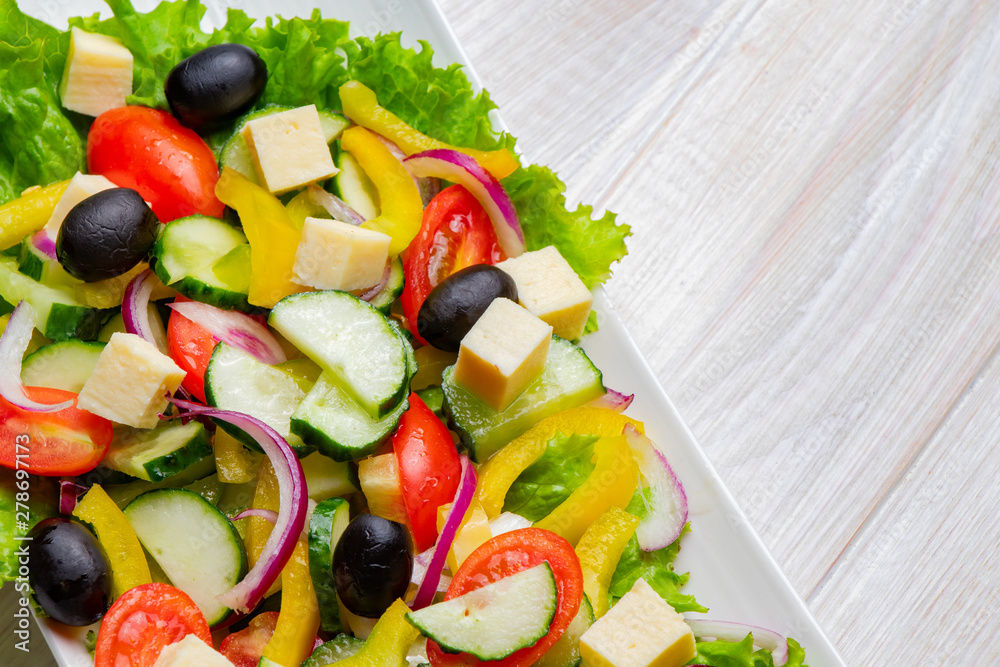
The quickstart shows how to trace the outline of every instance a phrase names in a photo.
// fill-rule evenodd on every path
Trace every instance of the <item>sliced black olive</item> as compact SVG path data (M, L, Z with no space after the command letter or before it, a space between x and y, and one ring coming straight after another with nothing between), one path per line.
M267 80L266 65L259 55L248 47L238 44L220 44L205 49L180 62L169 74L165 83L165 94L172 111L182 124L196 130L213 128L231 122L249 110L264 91Z
M39 606L55 620L73 626L86 626L102 618L109 604L110 576L108 564L94 536L82 525L68 519L56 517L39 522L29 534L33 538L28 544L29 583Z
M348 525L335 548L333 558L333 575L338 594L344 605L353 613L363 617L376 618L382 615L395 600L405 595L412 571L412 544L406 526L371 514L360 514Z
M436 286L426 298L418 313L417 322L418 333L430 344L439 349L453 352L458 351L461 341L495 299L502 297L517 302L516 283L510 275L491 265L482 264L468 267L453 274Z
M71 209L64 219L57 238L56 249L58 259L67 272L79 279L90 282L108 279L124 274L144 259L156 240L159 223L154 213L136 191L128 188L113 188L88 197Z

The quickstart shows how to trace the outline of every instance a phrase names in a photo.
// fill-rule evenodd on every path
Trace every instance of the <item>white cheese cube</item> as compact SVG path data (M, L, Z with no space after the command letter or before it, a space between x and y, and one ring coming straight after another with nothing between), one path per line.
M507 298L499 298L494 300L462 340L453 376L454 381L466 388L495 410L504 411L543 371L553 328Z
M573 269L553 245L503 261L496 266L510 275L516 283L519 302L530 312L552 326L555 335L568 340L578 339L583 333L592 305L592 295Z
M188 634L179 641L164 647L152 667L232 667L232 663L225 657L193 634Z
M293 282L319 289L332 289L348 291L372 287L379 282L384 272L388 256L391 237L383 233L335 220L307 217L304 223L301 240L298 246L293 267Z
M102 175L77 173L70 180L62 196L54 208L44 229L46 234L54 241L57 237L63 221L70 210L82 201L99 192L117 187L114 183Z
M60 90L61 103L66 109L90 116L97 116L110 109L125 106L127 96L132 93L133 70L133 56L119 40L109 36L84 31L73 26L67 59Z
M79 394L78 407L116 422L138 428L153 428L159 423L158 414L168 406L166 394L175 392L185 377L185 372L169 357L137 335L124 333L114 333L99 357L94 369Z
M315 104L271 114L247 122L241 133L250 148L258 174L270 193L278 194L328 178L338 173L332 159Z
M659 596L645 580L640 578L623 598L580 637L580 651L584 664L593 667L680 667L695 656L695 641L692 631L681 615Z

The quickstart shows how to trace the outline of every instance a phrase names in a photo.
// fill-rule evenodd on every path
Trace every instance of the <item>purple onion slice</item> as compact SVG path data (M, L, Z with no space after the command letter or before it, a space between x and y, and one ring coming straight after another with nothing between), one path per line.
M74 406L74 401L70 400L55 404L44 404L31 400L25 393L24 386L21 380L21 369L22 359L29 343L34 329L35 311L27 301L21 301L14 309L0 338L0 397L16 407L33 412L55 412Z
M653 551L667 547L680 536L688 516L688 504L684 488L663 454L652 441L628 424L623 432L648 489L641 496L646 504L647 514L637 526L635 535L641 548L646 551Z
M207 330L217 339L230 346L244 351L263 363L274 364L286 361L286 355L277 340L267 327L244 313L224 310L196 301L176 301L168 305L171 309Z

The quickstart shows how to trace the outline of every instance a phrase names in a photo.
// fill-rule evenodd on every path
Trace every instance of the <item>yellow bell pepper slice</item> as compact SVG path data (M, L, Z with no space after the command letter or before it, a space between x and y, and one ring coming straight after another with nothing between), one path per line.
M361 226L390 236L389 256L395 256L403 252L419 231L423 215L423 204L418 190L410 175L402 164L376 136L362 127L354 126L341 134L341 147L353 156L373 183L379 195L380 213L376 218L365 221Z
M631 425L640 432L644 432L643 424L610 409L590 407L579 407L560 412L544 419L501 449L480 468L476 496L490 520L501 513L505 497L511 485L521 473L542 456L549 442L557 433L602 436L619 436L626 425Z
M92 526L107 556L112 576L112 597L116 599L133 587L152 582L149 566L141 545L127 518L99 484L94 484L72 512L74 516Z
M401 150L409 156L421 152L434 149L449 149L458 151L474 158L484 168L499 180L511 174L520 166L517 158L507 149L484 151L470 148L456 147L423 134L380 105L379 106L375 92L358 81L349 81L341 86L339 92L344 113L357 124L367 128L385 137L399 146Z
M547 516L536 522L536 526L556 533L575 545L589 526L602 514L612 507L625 508L633 496L639 481L639 470L624 435L602 436L594 446L593 461L596 467L584 482L562 503Z
M227 167L223 171L216 185L215 193L219 200L237 211L243 224L243 229L251 247L251 271L248 300L253 305L271 308L283 297L311 289L292 282L294 259L301 237L301 232L286 209L276 197L238 172Z
M609 609L608 593L611 580L622 554L633 534L639 522L638 518L618 507L611 507L598 518L583 534L576 547L576 552L580 560L583 576L584 591L590 600L596 618L602 617Z
M455 364L457 357L456 353L441 350L430 345L425 345L415 350L414 355L418 369L411 382L410 387L412 391L417 391L432 385L440 385L442 381L442 374L447 367Z
M356 654L336 663L337 667L403 667L407 665L406 655L421 633L405 618L410 609L398 598L379 619L360 651Z
M0 250L4 250L18 243L26 236L43 228L48 221L55 207L67 188L69 181L67 180L28 190L20 197L0 206Z
M450 547L446 558L448 567L452 573L456 572L468 556L477 548L493 537L488 518L480 504L474 498L463 518ZM439 533L443 530L444 524L452 504L447 503L438 507L437 525Z
M253 503L253 508L271 510L276 512L279 508L279 484L270 460L265 458L261 461ZM246 532L246 538L247 556L251 570L263 554L264 547L273 529L273 524L262 517L248 517L249 526ZM281 589L283 583L282 578L278 578L266 592L265 597L269 596Z
M253 455L243 447L238 440L221 429L217 429L213 444L214 454L219 481L230 484L241 484L250 482L254 477L256 462Z
M265 647L262 655L278 664L291 666L298 665L310 656L320 624L319 606L308 565L308 550L304 540L300 540L296 543L292 556L283 569L281 574L282 586L282 596L279 614L273 636Z

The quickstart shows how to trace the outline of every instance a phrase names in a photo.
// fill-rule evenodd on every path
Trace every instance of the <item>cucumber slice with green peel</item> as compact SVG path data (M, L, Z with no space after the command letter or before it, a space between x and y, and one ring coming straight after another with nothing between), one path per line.
M149 491L167 488L187 488L196 492L200 488L199 483L216 472L214 457L206 457L182 471L160 482L149 482L137 479L126 483L102 483L103 487L111 499L120 509L124 509L130 502L140 495ZM129 479L124 473L113 472Z
M345 392L339 381L324 373L292 414L290 427L293 434L297 435L308 445L315 447L321 453L336 461L346 462L367 456L375 452L386 438L395 430L402 415L409 406L409 401L404 399L393 412L378 420L373 419Z
M482 660L497 660L507 657L519 649L531 646L548 633L558 603L556 582L549 565L543 562L460 596L407 614L406 618L426 636L438 643L448 653L467 652Z
M344 498L334 497L321 502L315 507L309 521L308 538L309 566L319 605L321 621L321 629L327 632L343 632L344 628L340 619L336 587L333 577L333 550L350 521L350 505Z
M72 287L81 283L81 281L67 273L58 261L41 253L32 242L32 236L28 235L21 243L18 255L18 268L20 272L41 283L53 286L61 286Z
M210 626L216 625L227 618L232 612L217 600L217 596L231 589L245 575L247 563L241 540L228 518L200 495L183 489L161 489L145 493L129 503L124 512L142 545L167 575L173 585L188 594L201 610Z
M92 372L106 343L72 339L56 342L40 348L26 357L22 363L21 375L22 383L28 386L56 388L79 394L84 384Z
M106 466L145 481L160 482L186 469L205 458L214 458L209 436L203 424L197 421L189 421L186 425L178 420L162 422L151 430L117 427L113 441L104 460Z
M579 646L581 635L597 621L588 597L584 594L577 614L557 642L534 663L534 667L578 667L582 662Z
M366 220L377 217L379 210L379 196L374 184L354 157L344 150L339 150L336 154L334 161L339 172L332 180L332 192L339 197Z
M197 215L173 221L164 228L151 252L151 266L159 279L186 297L226 309L237 309L249 312L257 311L248 302L250 266L249 250L236 250L241 246L250 247L242 231L219 219Z
M458 432L474 461L482 463L502 447L542 419L557 412L581 405L605 393L601 374L580 347L553 335L543 372L505 411L499 412L488 406L472 393L452 380L454 365L445 369L441 385L445 395L445 407L451 427Z
M364 645L364 641L347 634L340 634L329 641L322 644L314 650L307 660L302 663L301 667L326 667L353 656L360 652Z
M402 262L398 256L392 259L390 266L390 273L385 286L369 303L384 315L389 316L391 305L399 296L403 291L405 279Z
M73 339L94 340L104 323L110 316L112 311L89 307L77 300L71 289L63 286L51 286L36 281L18 271L16 258L3 255L0 259L0 296L5 302L15 305L23 300L31 304L35 312L35 328L45 336L54 341Z
M108 319L98 332L96 339L97 341L106 343L110 341L111 336L115 333L126 333L121 312L117 311Z
M444 391L438 386L430 386L415 392L424 402L427 407L439 418L443 416L444 400Z
M269 317L269 324L331 376L337 379L355 402L373 419L378 420L393 411L408 393L409 375L406 348L384 315L367 303L348 293L337 291L319 291L291 295L277 302Z
M309 390L308 384L301 378L280 368L260 362L241 350L220 343L216 347L210 359L205 375L205 388L207 401L210 406L246 414L261 420L276 430L301 458L314 450L290 431L290 418ZM256 451L261 451L259 444L242 430L219 419L218 426L247 446Z

